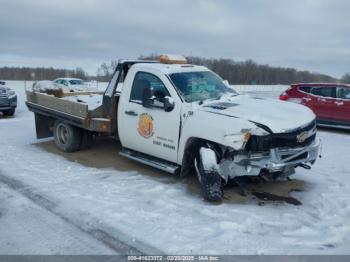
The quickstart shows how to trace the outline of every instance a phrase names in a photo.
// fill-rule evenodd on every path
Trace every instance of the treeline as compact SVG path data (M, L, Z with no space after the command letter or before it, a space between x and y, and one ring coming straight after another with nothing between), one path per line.
M275 67L267 65L260 65L251 60L240 62L235 61L231 59L212 59L197 57L187 57L189 63L199 65L203 65L209 68L218 74L224 79L229 81L232 84L259 84L263 85L278 84L287 84L302 82L338 82L339 80L330 76L322 74L309 72L310 71L300 71L293 68ZM157 55L152 55L148 56L142 56L141 59L153 60L157 58Z
M273 67L266 65L259 65L254 62L255 61L249 60L242 62L238 62L228 59L209 59L194 57L189 59L192 63L206 66L233 84L283 84L288 84L302 82L336 82L338 80L330 76L317 73L313 73L308 71L299 71L293 68Z
M25 67L2 67L0 70L0 79L7 80L36 80L34 81L43 80L53 80L57 78L64 77L71 77L76 78L87 79L87 75L85 71L81 68L77 68L74 70L50 68L39 67L35 68Z
M348 74L344 74L341 79L341 82L344 83L350 84L350 73L346 73Z
M274 67L267 65L260 65L251 60L240 62L235 61L231 59L221 59L194 57L187 57L189 63L206 66L218 74L224 79L229 81L232 84L260 84L264 85L275 84L288 84L302 82L339 82L339 80L327 75L306 71L302 71L291 68L278 67ZM112 61L109 63L104 63L99 67L95 76L90 76L81 68L77 68L73 70L40 67L36 68L22 67L4 67L0 68L0 79L7 80L52 80L61 77L69 77L80 78L84 80L88 80L109 81L117 65L117 61ZM157 60L158 56L154 54L147 56L140 56L139 59L152 60ZM340 81L350 84L350 74L345 74Z

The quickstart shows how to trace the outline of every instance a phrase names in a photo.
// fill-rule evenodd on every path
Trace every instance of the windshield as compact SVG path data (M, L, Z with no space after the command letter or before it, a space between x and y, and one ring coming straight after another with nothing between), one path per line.
M84 85L84 82L81 80L69 80L69 83L72 85Z
M171 80L184 98L186 102L203 101L209 99L218 99L225 94L238 95L235 91L224 84L222 79L214 73L209 71L204 71L202 72L188 72L174 73L169 75Z

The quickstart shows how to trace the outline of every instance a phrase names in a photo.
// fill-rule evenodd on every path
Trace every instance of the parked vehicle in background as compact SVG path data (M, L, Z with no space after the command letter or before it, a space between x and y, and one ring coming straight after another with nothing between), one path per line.
M76 78L57 78L59 79L55 79L53 82L60 86L65 92L80 92L97 91L97 88L92 86L88 83L80 79Z
M120 61L104 94L84 94L66 93L60 97L35 91L27 91L27 107L35 113L36 128L38 139L53 136L57 147L66 152L76 151L90 145L92 135L108 135L120 140L122 146L121 155L170 173L182 175L197 174L203 190L204 197L211 201L220 201L223 196L223 186L230 180L240 183L235 178L241 176L258 176L264 179L285 178L295 173L295 168L300 167L310 169L310 165L314 164L318 156L320 143L316 135L315 115L306 107L274 100L256 98L238 94L217 75L206 67L187 64L186 59L178 56L163 56L159 61Z
M342 84L318 83L316 84L293 84L290 88L280 95L280 99L282 100L299 103L311 108L317 117L317 124L321 126L333 126L350 128L350 85Z
M15 110L17 106L17 96L14 91L6 86L6 82L2 81L0 81L0 112L1 112L6 116L13 116L15 112Z

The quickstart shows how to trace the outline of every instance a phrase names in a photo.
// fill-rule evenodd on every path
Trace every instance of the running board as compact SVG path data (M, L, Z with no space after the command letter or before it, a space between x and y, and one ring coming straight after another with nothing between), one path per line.
M136 161L141 163L158 169L175 175L176 171L180 168L180 166L170 162L154 157L128 149L122 149L122 151L118 153L120 154L120 155Z

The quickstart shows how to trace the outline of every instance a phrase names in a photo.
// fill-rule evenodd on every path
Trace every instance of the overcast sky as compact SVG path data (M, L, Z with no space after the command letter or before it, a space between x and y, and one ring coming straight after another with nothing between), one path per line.
M204 57L229 58L236 60L252 59L259 63L302 69L324 73L338 77L350 71L350 1L346 0L182 0L78 0L0 0L0 66L51 66L59 68L71 68L82 67L91 74L95 74L99 65L103 62L123 58L136 58L141 54L146 55L152 53L174 53Z

